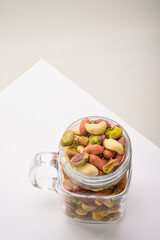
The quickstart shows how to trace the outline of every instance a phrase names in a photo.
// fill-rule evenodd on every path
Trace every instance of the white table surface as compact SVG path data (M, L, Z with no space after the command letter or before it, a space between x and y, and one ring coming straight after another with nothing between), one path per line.
M60 240L68 239L72 240L87 239L116 239L121 240L139 239L156 240L160 239L160 149L149 141L117 116L98 102L43 60L40 60L33 66L23 74L12 84L0 94L0 166L1 171L0 176L0 239L5 240L15 239L20 240L36 239L41 240L59 239ZM29 181L28 174L29 165L35 153L42 151L56 151L62 134L65 129L69 124L77 119L88 115L99 115L108 117L122 124L127 131L132 141L133 153L133 172L125 216L121 222L115 224L97 225L75 223L66 219L61 212L58 200L58 195L53 192L39 190L33 187Z

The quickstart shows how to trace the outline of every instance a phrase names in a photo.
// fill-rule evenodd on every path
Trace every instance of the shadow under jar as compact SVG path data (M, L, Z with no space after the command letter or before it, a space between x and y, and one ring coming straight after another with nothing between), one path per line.
M111 173L100 176L91 176L85 175L77 171L69 164L69 160L66 151L67 147L62 147L60 142L58 154L54 152L48 153L38 153L35 157L30 168L30 178L31 182L35 187L56 191L59 195L63 213L69 218L75 221L87 223L105 223L116 222L122 218L124 214L125 206L131 178L131 164L132 154L131 143L128 134L122 126L124 136L126 141L125 146L125 157L121 165L116 170ZM102 119L108 121L112 127L119 125L114 121L105 117L95 116L91 116L87 118L91 121ZM79 119L68 127L67 130L72 130L79 127L83 119ZM51 174L45 176L44 171L45 168L56 169L57 173L56 177Z

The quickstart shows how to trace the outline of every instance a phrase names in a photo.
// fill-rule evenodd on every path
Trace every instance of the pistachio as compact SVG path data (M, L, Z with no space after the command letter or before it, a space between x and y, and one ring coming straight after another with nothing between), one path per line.
M108 209L108 207L103 204L102 204L98 206L97 207L95 210L92 211L96 212L100 212L104 211Z
M76 136L77 135L81 136L82 135L79 129L80 128L75 128L77 129L73 129L73 130Z
M124 149L122 145L123 144L121 144L117 141L113 139L104 139L103 144L103 146L107 149L114 151L115 151L120 154L123 154L124 150Z
M74 203L77 203L78 201L78 199L77 198L73 196L73 197L70 198L70 201Z
M89 154L87 153L80 153L76 155L71 159L71 162L70 160L71 165L75 166L79 167L77 166L82 166L87 163L89 156Z
M88 214L88 212L86 210L82 209L77 209L75 212L79 215L84 216Z
M109 160L107 164L103 166L103 169L102 170L106 173L108 174L112 172L112 170L115 166L119 166L119 160L117 159L113 159Z
M72 144L73 143L74 135L74 131L72 130L66 130L62 137L61 142L62 146L65 147L63 146L68 146Z
M88 132L95 135L102 134L104 134L105 130L106 132L107 125L105 121L103 121L97 124L93 124L85 123L85 127L87 131Z
M107 128L106 132L105 130L105 134L106 138L110 138L110 135L111 131L115 128L111 127L109 128Z
M114 204L114 202L110 199L108 199L106 200L102 203L108 207L108 208L112 208Z
M66 209L66 215L72 218L73 217L76 215L77 215L74 210L68 207Z
M73 148L69 148L69 146L65 151L65 155L67 159L71 160L71 158L77 154L79 153Z
M84 148L82 145L78 145L80 146L77 146L77 151L80 153L82 153Z
M89 144L101 144L101 143L98 138L99 137L91 135L89 138Z
M117 138L121 137L122 133L122 128L117 126L115 126L113 130L111 130L109 134L109 138L115 139L119 139Z
M73 210L74 210L78 209L76 208L76 204L72 202L69 202L65 201L65 205L69 208Z
M75 167L76 170L82 174L92 176L97 176L98 174L98 169L96 167L89 163L86 163L85 165L77 167Z
M99 169L99 171L98 176L102 176L106 174L105 173Z
M87 211L89 212L94 210L98 207L96 206L90 206L83 203L82 204L82 208Z
M105 135L99 135L101 136L97 136L100 143L102 144L105 138Z
M74 139L74 143L76 146L81 145L85 147L86 145L87 147L88 141L89 139L87 137L83 136L75 136Z
M102 144L105 137L105 135L98 135L100 136L91 135L89 138L89 143L90 145L95 144L97 144L101 145Z
M76 204L77 208L78 209L82 209L82 203L78 203Z

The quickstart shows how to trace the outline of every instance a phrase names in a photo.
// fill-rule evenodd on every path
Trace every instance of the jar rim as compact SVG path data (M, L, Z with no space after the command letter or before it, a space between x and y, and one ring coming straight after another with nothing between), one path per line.
M75 180L82 184L86 184L91 187L94 186L94 187L99 186L103 186L107 184L110 184L118 178L116 177L122 176L124 176L123 175L129 167L131 159L132 154L132 150L131 143L130 139L125 129L121 126L123 130L123 136L125 137L126 141L126 146L125 151L126 155L124 160L120 167L113 172L105 175L99 176L90 176L82 174L74 169L68 162L65 157L64 151L64 147L61 146L61 142L60 141L59 148L59 155L62 161L64 169L68 175L74 179ZM90 120L102 119L108 121L112 126L119 125L118 123L111 119L105 117L99 116L88 116L86 117ZM77 120L68 126L67 130L73 129L80 125L81 121L85 118L82 118Z

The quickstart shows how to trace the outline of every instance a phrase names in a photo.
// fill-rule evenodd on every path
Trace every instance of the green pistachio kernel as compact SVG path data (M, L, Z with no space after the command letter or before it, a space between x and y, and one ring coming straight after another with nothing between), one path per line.
M89 144L101 144L101 143L98 138L99 137L91 135L89 138Z
M116 125L112 131L111 129L111 132L109 134L109 138L115 139L119 138L122 134L122 128L117 126Z
M109 128L105 131L105 134L106 138L110 138L110 134L113 129L113 127Z
M73 197L70 198L70 201L74 203L77 203L78 201L78 199L77 198L73 196Z
M78 209L82 209L82 203L77 203L77 205L76 205Z

